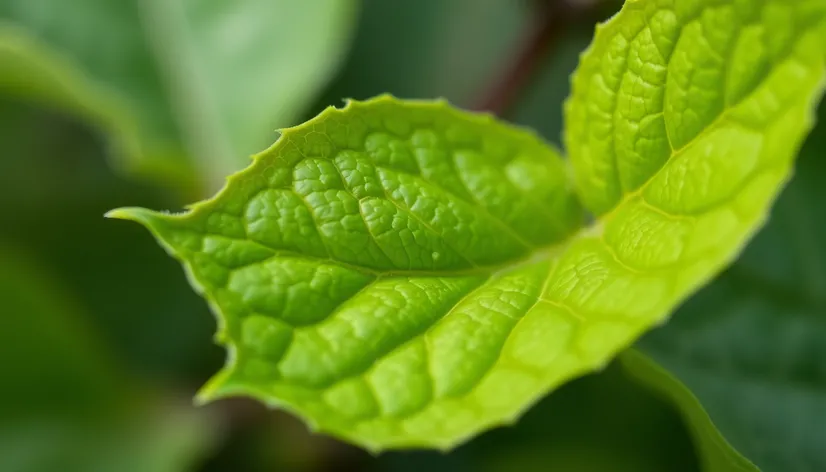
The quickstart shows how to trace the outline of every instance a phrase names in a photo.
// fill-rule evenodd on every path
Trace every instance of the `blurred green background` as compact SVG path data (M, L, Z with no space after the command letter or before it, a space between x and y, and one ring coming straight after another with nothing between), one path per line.
M216 324L204 301L189 288L182 271L139 226L104 220L105 211L124 205L174 210L212 193L227 173L244 166L247 156L274 141L276 128L294 125L347 97L363 99L386 92L405 98L445 97L458 107L475 108L509 69L548 11L548 2L520 0L276 0L0 0L0 355L0 471L170 471L626 471L700 471L693 442L676 408L631 378L619 365L569 384L534 407L515 427L491 431L450 453L396 452L375 456L329 438L309 434L300 421L242 398L195 408L190 401L196 391L223 363L224 352L211 341ZM568 79L597 22L619 8L620 2L609 1L557 24L553 41L537 54L535 71L502 118L535 128L549 141L559 143L562 124L561 104L568 92ZM775 231L767 230L744 260L771 268L788 265ZM653 354L664 352L665 365L681 373L672 339L691 344L691 329L674 334L656 332L642 344ZM810 181L825 177L821 128L803 161ZM824 349L814 347L815 367L805 375L820 382L826 377ZM823 279L810 282L816 300L822 300ZM821 305L813 305L818 329L824 331ZM807 243L826 251L826 242L816 239ZM794 211L817 213L793 203Z

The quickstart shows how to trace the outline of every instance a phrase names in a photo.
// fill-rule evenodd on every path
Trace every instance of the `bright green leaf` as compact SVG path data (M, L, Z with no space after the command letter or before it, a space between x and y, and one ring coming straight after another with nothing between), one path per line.
M139 209L118 209L109 215L146 224L171 254L183 261L194 286L207 298L221 320L218 340L230 350L227 366L203 389L202 401L242 393L299 413L313 426L373 449L418 446L448 448L488 427L512 421L535 400L565 381L601 367L653 325L663 322L675 306L729 262L764 219L767 209L787 178L796 152L811 123L811 109L821 90L823 70L822 2L759 2L755 0L712 6L704 2L631 2L600 31L582 61L567 108L569 146L579 194L599 219L575 232L583 221L563 164L554 151L530 134L484 117L456 111L441 102L405 102L386 97L327 111L305 124L288 130L247 169L233 176L219 195L176 216ZM753 22L757 32L742 37L779 37L788 32L782 48L741 52L742 42L725 30L731 21ZM746 60L766 62L749 81L715 81Z
M646 336L639 347L671 371L692 390L726 438L765 472L798 472L826 469L826 454L823 447L826 435L826 317L826 221L823 217L823 203L826 199L823 183L826 178L826 122L821 121L802 153L795 179L778 201L770 221L735 265L678 311L669 325ZM821 119L826 118L826 106L821 106Z
M580 327L581 317L563 306L567 298L581 296L575 291L556 299L538 300L542 292L565 291L577 266L589 263L579 249L560 259L567 237L582 224L582 214L569 187L563 164L555 152L530 133L495 122L491 117L458 112L442 102L402 102L385 96L365 103L351 102L343 111L330 108L309 123L287 130L273 147L256 157L253 166L231 177L228 185L215 199L195 205L189 213L173 216L137 209L120 209L109 216L139 220L153 230L170 252L185 262L192 281L221 315L219 338L231 351L229 364L200 395L204 400L242 392L302 413L314 426L376 449L393 446L450 446L485 427L510 420L551 387L608 360L598 340L616 333L621 343L626 332L602 321Z
M793 155L812 123L812 102L820 96L823 77L825 1L821 0L746 0L730 2L711 0L632 0L611 22L597 28L597 38L584 56L573 81L573 94L567 105L566 142L576 174L577 185L585 205L596 214L616 213L623 205L635 201L670 220L661 232L670 232L671 247L643 240L650 250L670 252L674 258L682 245L679 227L687 222L719 233L713 242L727 252L734 239L742 239L735 229L738 220L754 220L747 213L764 213L765 203L773 197L781 182L786 180Z
M355 0L307 0L302 2L259 0L219 1L111 0L43 1L11 0L0 3L0 88L74 111L108 133L116 153L126 159L118 162L133 171L173 176L191 183L212 185L246 164L246 157L272 141L273 128L296 120L327 79L343 53L355 15Z

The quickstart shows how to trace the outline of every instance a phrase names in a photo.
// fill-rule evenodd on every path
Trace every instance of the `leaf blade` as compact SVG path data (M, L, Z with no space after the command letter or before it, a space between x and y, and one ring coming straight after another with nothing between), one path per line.
M194 205L184 216L122 212L114 215L143 221L167 249L184 263L195 286L206 295L222 322L218 340L229 345L229 365L209 386L203 398L244 393L298 413L314 427L376 450L389 447L452 447L484 429L515 420L529 405L562 382L599 368L655 324L665 321L672 309L730 261L764 220L766 210L788 176L791 162L810 124L810 111L822 88L822 61L816 35L804 27L794 41L795 64L783 63L730 113L738 122L709 120L655 171L627 156L620 161L644 180L637 191L618 196L609 188L577 180L578 192L600 219L593 225L573 233L581 218L565 169L553 151L534 141L516 173L506 171L515 158L503 158L503 150L530 139L523 133L485 118L450 110L442 103L400 102L386 96L332 111L287 132L246 171L236 174L216 198ZM574 170L580 173L595 159L613 163L614 155L573 148L585 125L578 123L590 106L582 84L602 61L600 45L611 41L611 26L602 28L574 83L573 97L567 108L573 130L568 139ZM685 3L642 1L629 3L611 24L620 29L630 16ZM790 84L795 95L773 96L777 83ZM309 316L311 299L330 313ZM536 198L554 211L526 210ZM221 232L222 239L207 239L209 228ZM236 287L225 293L212 287ZM291 301L291 286L300 293Z
M822 164L823 134L815 131L802 152L796 176L776 205L771 220L737 262L677 312L672 324L648 334L637 347L666 367L692 390L726 438L761 469L767 471L818 469L826 461L819 446L823 435L823 402L816 393L824 386L821 366L824 304L817 274L824 266L821 237L825 229L820 219L818 205L823 193L821 182L826 170ZM823 129L823 106L817 130Z

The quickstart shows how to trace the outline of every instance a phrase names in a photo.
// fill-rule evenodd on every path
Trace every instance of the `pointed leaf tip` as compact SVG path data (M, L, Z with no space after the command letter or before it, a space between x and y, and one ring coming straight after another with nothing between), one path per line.
M105 218L125 220L134 221L144 225L144 226L148 226L157 219L159 214L157 212L143 208L137 207L123 207L121 208L117 208L109 211L104 214Z

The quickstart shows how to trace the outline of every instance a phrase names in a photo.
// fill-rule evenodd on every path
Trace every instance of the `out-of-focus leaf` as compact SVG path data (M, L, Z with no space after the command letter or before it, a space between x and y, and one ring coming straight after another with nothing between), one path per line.
M640 343L641 349L678 377L698 398L714 422L729 442L765 472L797 472L826 470L826 301L826 221L824 214L826 167L826 106L821 106L820 127L815 129L801 154L795 179L778 201L769 224L758 236L735 265L678 311L666 327L653 332Z
M130 370L180 383L191 381L198 383L220 363L221 350L209 344L214 325L201 301L180 278L176 265L157 251L157 247L137 228L115 228L99 216L113 206L141 201L147 204L180 206L181 202L150 185L122 178L108 168L99 137L72 120L24 102L0 96L0 140L3 144L0 167L0 238L34 255L48 267L49 272L84 308L84 313ZM132 287L157 283L162 287L158 299L147 297ZM128 275L112 277L124 267L129 267Z
M734 449L719 432L699 402L686 387L675 378L639 351L631 349L622 354L619 358L629 377L655 392L678 408L692 433L703 472L754 472L758 469Z
M0 4L0 88L76 112L109 134L115 152L125 158L116 162L135 172L174 176L191 184L215 185L227 174L245 164L244 158L272 141L275 127L291 124L327 80L342 56L355 15L356 0L240 0L227 2L218 0L73 0L6 0Z
M145 245L149 252L139 249L143 234L109 230L99 214L113 203L143 199L170 202L151 188L117 178L107 169L97 140L85 129L58 115L0 96L0 142L4 143L0 171L0 239L4 242L0 255L0 346L2 389L0 393L0 471L154 472L188 470L195 459L203 455L215 428L210 417L161 395L134 372L162 378L173 373L180 382L194 363L203 363L204 351L196 348L206 340L212 324L205 322L197 298L188 294L185 284L164 283L167 307L141 303L144 299L127 286L161 278L168 272L151 244ZM110 277L114 267L130 266L128 277ZM126 244L137 251L119 252L119 245ZM38 265L21 254L37 254ZM165 337L164 328L177 334Z
M121 396L122 377L89 327L85 324L78 307L65 290L7 247L0 246L0 290L3 306L0 318L0 351L4 360L0 365L0 376L3 380L2 399L0 403L0 415L5 418L28 411L27 407L43 405L60 409L98 408L105 413L112 407L111 400Z
M531 25L531 11L526 1L478 0L405 0L401 1L365 0L359 27L354 39L350 59L321 102L320 108L339 103L342 98L366 99L383 93L387 93L406 98L424 98L445 97L452 103L464 108L471 107L492 81L512 59L512 52Z
M183 470L202 454L212 438L209 418L203 413L169 403L127 375L87 324L81 309L68 293L46 273L17 251L0 245L0 291L3 301L3 310L0 314L0 373L4 385L0 394L0 470L13 472L78 471L171 472Z

